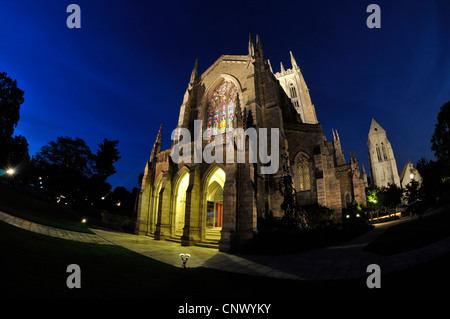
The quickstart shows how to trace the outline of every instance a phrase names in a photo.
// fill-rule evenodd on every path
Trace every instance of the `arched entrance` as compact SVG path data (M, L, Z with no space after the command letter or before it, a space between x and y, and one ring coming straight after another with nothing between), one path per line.
M206 181L205 207L206 205L205 218L205 239L207 240L220 241L220 231L222 230L223 220L223 189L225 182L225 173L223 169L217 166L212 170Z
M174 215L172 221L172 231L173 237L181 237L183 234L183 228L185 224L185 217L186 195L186 191L188 187L189 183L189 173L184 172L180 177L176 186L174 200Z

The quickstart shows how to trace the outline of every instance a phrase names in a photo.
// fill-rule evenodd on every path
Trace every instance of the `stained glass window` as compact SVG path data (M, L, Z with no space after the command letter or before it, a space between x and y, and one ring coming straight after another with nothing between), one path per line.
M310 177L310 173L309 164L307 159L303 159L298 163L299 190L302 191L310 190L311 188Z
M220 133L224 133L233 128L235 106L238 96L238 89L232 82L224 80L214 92L210 100L207 115L207 129L210 131L208 137L211 138L211 136Z

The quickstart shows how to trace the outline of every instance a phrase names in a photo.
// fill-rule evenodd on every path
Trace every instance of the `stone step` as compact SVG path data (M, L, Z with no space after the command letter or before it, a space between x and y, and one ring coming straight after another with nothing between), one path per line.
M218 242L214 241L211 241L206 240L199 242L195 244L197 246L207 248L211 248L218 249L219 247L219 246Z
M176 242L177 243L181 243L181 238L169 237L170 238L165 238L166 241Z
M218 241L221 239L221 231L219 230L211 229L207 229L205 232L205 238L209 240Z
M205 234L205 238L208 239L213 240L217 240L217 241L221 239L221 234Z

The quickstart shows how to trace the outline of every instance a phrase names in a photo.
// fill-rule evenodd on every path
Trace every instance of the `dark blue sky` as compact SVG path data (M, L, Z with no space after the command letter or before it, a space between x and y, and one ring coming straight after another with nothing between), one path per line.
M85 140L95 153L103 138L119 140L119 150L122 157L116 166L118 172L108 180L114 186L134 187L149 157L159 126L163 123L163 148L170 148L170 135L178 120L179 110L195 60L199 57L199 74L203 73L221 54L247 54L248 32L260 35L266 57L270 59L275 72L279 71L279 62L290 68L289 50L292 50L306 80L317 115L328 139L332 139L331 128L338 129L347 161L349 147L354 149L368 171L367 137L371 119L375 119L387 132L400 170L410 158L414 163L421 157L432 158L430 142L439 109L450 97L450 3L446 1L335 1L249 1L245 2L189 1L110 1L89 0L49 1L3 1L0 11L0 70L17 80L19 87L25 91L25 101L21 108L21 117L15 133L27 137L31 156L58 136L80 137ZM81 29L69 29L66 25L66 8L71 2L81 6ZM381 6L381 29L369 29L366 25L366 8L371 2Z

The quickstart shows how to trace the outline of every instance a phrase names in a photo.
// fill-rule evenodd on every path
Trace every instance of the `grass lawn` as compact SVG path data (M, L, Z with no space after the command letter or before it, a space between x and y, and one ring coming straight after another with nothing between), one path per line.
M260 302L282 300L321 299L370 299L391 298L396 299L420 297L427 298L443 298L442 291L446 291L449 281L450 254L431 262L397 273L382 275L382 289L368 289L364 278L355 280L317 281L306 281L284 280L249 276L202 268L183 270L154 260L117 246L80 243L45 236L23 230L4 223L0 222L0 245L1 255L0 272L2 276L0 288L4 296L12 298L142 298L166 300L179 304L183 302L201 299L215 299L226 301L245 298ZM68 264L78 264L81 269L81 289L68 289L65 281L69 275L66 271Z
M41 224L63 229L87 233L93 233L87 227L80 222L79 214L71 209L53 204L47 202L16 190L0 185L0 209L6 213L31 221Z
M384 255L391 255L422 247L450 236L450 212L448 208L429 216L425 215L422 219L417 219L397 225L391 227L384 232L381 236L377 238L365 247L364 250Z
M449 286L450 253L436 260L396 273L382 275L382 289L368 289L364 278L353 280L319 281L307 281L285 280L249 276L203 268L189 269L185 271L138 254L118 246L81 243L46 236L26 231L0 222L0 289L4 296L12 298L108 298L142 298L172 301L175 306L189 300L214 299L227 301L239 299L248 299L264 302L279 300L326 299L385 299L446 298L442 293ZM16 191L0 189L0 210L43 224L71 230L88 231L68 209L25 196ZM78 264L81 268L81 289L68 289L65 281L69 275L66 271L69 264ZM442 224L448 225L448 220L436 219L440 227L428 225L429 231L444 235ZM405 236L410 236L411 230L405 231ZM426 224L433 220L425 218ZM286 304L296 306L296 302ZM437 227L442 231L437 232Z

